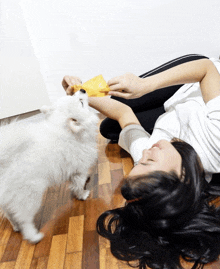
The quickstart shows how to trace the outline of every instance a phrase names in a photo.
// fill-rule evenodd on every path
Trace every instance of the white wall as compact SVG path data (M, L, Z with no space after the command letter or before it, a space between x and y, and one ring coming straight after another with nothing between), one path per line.
M21 9L18 1L10 0L1 0L0 5L0 82L0 119L11 116L32 111L37 110L44 104L50 104L44 80L40 70L40 65L34 52L24 19L23 13Z
M220 34L219 30L220 20L220 0L214 0L117 0L42 0L20 0L19 3L36 58L38 59L49 97L52 102L64 94L61 84L62 77L67 74L79 76L85 81L101 73L106 80L129 71L138 75L166 61L184 54L193 53L204 54L211 57L220 57ZM4 1L16 2L19 0L5 0Z

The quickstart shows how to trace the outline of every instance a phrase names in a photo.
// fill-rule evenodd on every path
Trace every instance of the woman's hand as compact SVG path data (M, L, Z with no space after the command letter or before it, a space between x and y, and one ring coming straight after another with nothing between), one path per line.
M74 93L74 88L71 86L82 84L82 82L80 78L78 77L68 76L64 76L63 80L62 81L62 85L64 89L65 90L67 95L73 95Z
M120 97L127 99L132 99L140 97L148 92L144 91L144 80L141 78L131 73L127 73L123 75L113 78L108 81L108 84L110 88L110 90L109 94L113 96Z

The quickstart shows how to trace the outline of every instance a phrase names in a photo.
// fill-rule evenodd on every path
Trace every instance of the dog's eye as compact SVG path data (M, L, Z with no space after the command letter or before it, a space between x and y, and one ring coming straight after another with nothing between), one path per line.
M77 122L77 120L73 118L71 120L75 122Z

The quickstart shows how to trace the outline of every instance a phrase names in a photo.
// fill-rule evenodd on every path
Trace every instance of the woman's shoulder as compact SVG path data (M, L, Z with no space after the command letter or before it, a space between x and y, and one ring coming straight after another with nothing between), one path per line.
M129 151L128 150L133 142L143 138L149 139L150 138L150 134L146 132L144 128L140 125L135 124L131 124L122 129L121 134L120 132L119 140L118 144L127 151Z
M136 162L141 158L143 149L148 147L148 143L150 136L150 134L146 132L144 128L140 125L135 124L131 124L122 129L121 133L120 134L118 143L120 147L121 147L129 153L134 161L135 162Z

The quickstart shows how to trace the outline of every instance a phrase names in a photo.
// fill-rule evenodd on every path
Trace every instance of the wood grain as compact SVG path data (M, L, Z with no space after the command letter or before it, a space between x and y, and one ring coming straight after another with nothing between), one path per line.
M64 267L65 255L67 238L67 234L62 234L64 235L57 235L53 236L50 252L47 268L50 269L55 269L53 268L61 269Z

